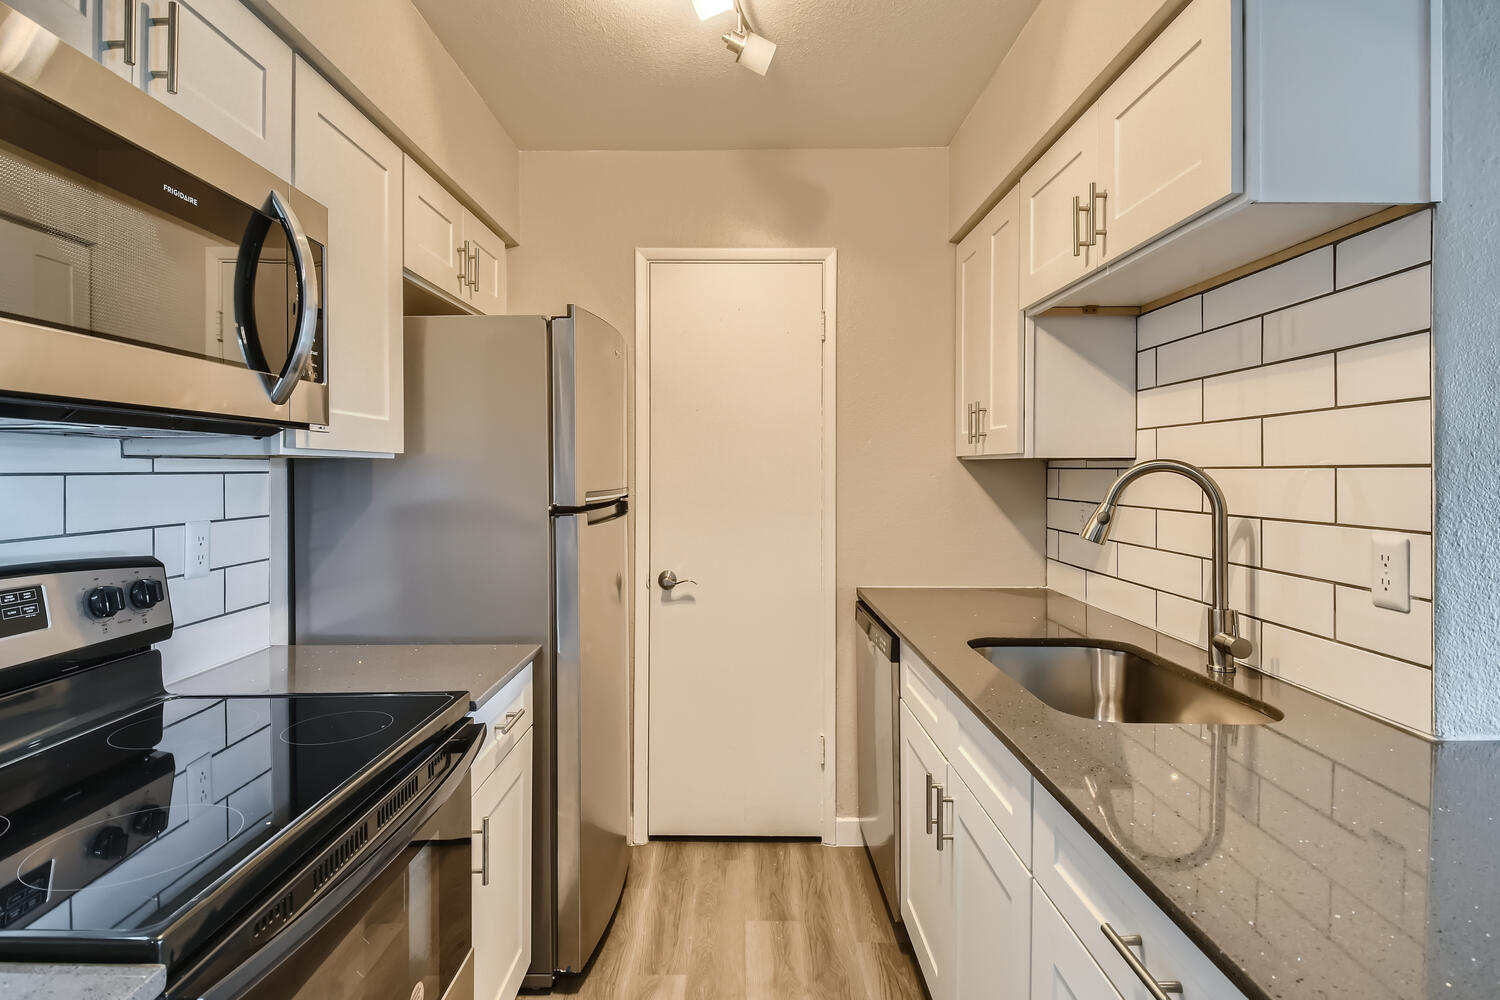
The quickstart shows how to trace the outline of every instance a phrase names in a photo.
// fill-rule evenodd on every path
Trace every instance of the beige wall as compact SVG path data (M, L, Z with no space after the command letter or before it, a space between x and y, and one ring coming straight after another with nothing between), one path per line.
M1036 157L1077 117L1129 60L1184 4L1186 0L1042 0L951 141L948 235L959 239L992 207Z
M691 152L522 152L522 207L527 242L510 253L512 312L558 313L571 301L596 312L633 337L636 247L835 247L838 251L838 800L840 816L853 813L855 801L852 607L858 585L973 586L1043 584L1044 480L1040 463L962 464L952 457L953 335L953 249L946 239L946 152L941 149Z
M518 151L514 142L410 0L247 0L252 6L416 159L510 241L519 240Z

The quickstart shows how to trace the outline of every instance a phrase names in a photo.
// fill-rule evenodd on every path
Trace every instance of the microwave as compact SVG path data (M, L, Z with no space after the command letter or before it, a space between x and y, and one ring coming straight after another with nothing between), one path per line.
M325 426L329 417L323 301L328 212L297 189L5 5L0 3L0 423L148 429L155 432L206 431L264 436L284 429Z

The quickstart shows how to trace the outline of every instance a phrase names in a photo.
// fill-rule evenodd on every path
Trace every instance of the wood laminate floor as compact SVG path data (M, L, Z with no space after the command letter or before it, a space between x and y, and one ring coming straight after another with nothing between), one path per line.
M667 840L636 848L619 911L591 967L582 976L560 979L553 994L601 1000L921 1000L924 994L912 953L899 942L863 848L833 848L810 842Z

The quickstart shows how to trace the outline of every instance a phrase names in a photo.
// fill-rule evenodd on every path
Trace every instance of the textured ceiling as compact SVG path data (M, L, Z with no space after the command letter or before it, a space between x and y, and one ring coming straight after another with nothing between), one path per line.
M522 149L688 149L945 146L1039 0L743 0L753 27L780 46L764 79L738 66L718 37L735 24L732 12L700 23L689 0L413 0Z

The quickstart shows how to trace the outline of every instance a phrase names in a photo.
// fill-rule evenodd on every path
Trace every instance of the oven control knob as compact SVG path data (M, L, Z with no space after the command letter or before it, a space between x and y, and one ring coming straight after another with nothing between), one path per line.
M167 810L159 806L147 806L136 813L131 824L133 832L139 835L147 837L154 837L162 833L168 825L168 815Z
M131 584L128 593L131 605L140 610L148 610L161 602L164 597L164 586L159 580L151 579L140 579Z
M90 849L90 854L96 858L108 860L118 859L124 857L128 841L128 835L122 827L114 825L110 825L102 828L96 836Z
M97 619L109 619L125 608L125 594L122 588L113 586L102 586L94 589L87 595L87 604L90 614Z

